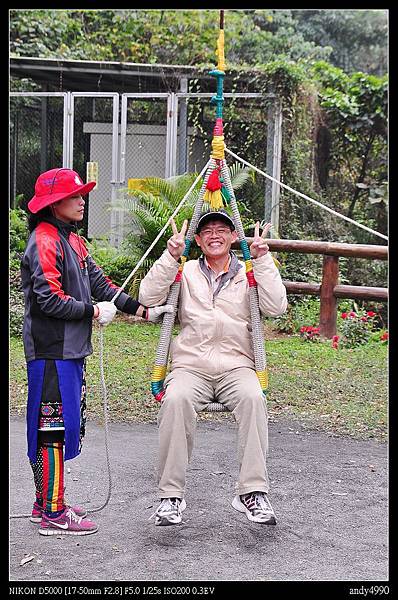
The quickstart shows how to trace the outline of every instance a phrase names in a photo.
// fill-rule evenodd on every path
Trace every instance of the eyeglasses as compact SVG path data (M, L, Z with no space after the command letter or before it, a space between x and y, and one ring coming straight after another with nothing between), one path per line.
M231 233L231 229L227 228L221 228L216 227L218 228L206 228L202 229L199 233L200 236L207 237L213 234L224 236L230 233Z

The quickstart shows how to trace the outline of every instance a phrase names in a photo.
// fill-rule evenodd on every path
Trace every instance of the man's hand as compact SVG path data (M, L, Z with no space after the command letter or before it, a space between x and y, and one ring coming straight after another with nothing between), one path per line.
M174 219L170 221L173 233L173 236L168 240L167 244L167 248L170 253L177 262L185 250L185 236L188 226L188 221L185 219L180 232L178 232Z
M105 326L109 324L113 319L116 313L117 309L114 303L106 301L96 303L95 307L97 307L99 312L96 318L99 324Z
M250 246L251 255L254 259L259 258L265 255L269 251L269 247L266 242L265 238L268 232L272 226L271 223L267 223L264 227L261 236L260 233L260 225L258 221L255 225L254 236L253 242Z
M174 310L173 306L169 304L159 306L146 308L146 312L147 316L146 317L148 321L155 323L157 323L161 321L161 316L165 313L172 313Z

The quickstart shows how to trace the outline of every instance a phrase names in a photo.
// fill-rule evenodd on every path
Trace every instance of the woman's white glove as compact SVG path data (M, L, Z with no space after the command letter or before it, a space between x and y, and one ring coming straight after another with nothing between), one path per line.
M146 319L151 322L156 323L160 322L161 318L161 315L165 313L171 313L175 310L173 306L169 304L165 304L165 305L146 308Z
M99 310L99 314L98 315L97 320L100 325L107 325L112 322L112 321L115 316L117 309L113 302L104 301L96 304Z

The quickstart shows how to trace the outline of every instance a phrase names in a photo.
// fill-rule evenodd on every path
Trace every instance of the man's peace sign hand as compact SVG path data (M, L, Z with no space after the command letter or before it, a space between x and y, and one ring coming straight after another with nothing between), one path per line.
M167 244L167 248L170 254L178 261L184 251L185 247L185 236L188 226L188 221L184 220L182 227L179 233L175 222L173 218L170 221L173 233L172 237L168 240Z
M260 225L258 221L255 225L254 236L253 241L250 247L251 256L254 258L259 258L265 255L269 251L269 247L266 242L265 238L268 232L272 226L271 223L266 223L264 227L262 232L260 236Z

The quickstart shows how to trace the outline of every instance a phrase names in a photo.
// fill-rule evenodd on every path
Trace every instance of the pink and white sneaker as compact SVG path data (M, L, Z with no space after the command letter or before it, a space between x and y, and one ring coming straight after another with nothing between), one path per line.
M59 517L53 518L49 517L43 512L41 523L39 530L39 534L44 535L87 535L97 532L98 528L96 524L89 519L85 519L77 515L71 507L66 507Z
M32 512L29 520L33 523L41 523L43 514L43 507L39 503L35 501L33 505ZM87 510L81 507L77 506L71 506L72 510L76 513L77 516L84 518L87 514Z

